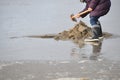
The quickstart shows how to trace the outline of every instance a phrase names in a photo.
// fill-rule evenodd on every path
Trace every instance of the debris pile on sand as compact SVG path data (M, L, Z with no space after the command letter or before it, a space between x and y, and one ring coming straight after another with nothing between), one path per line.
M66 40L70 39L74 40L79 39L84 39L90 36L91 36L91 28L87 26L84 22L80 21L80 22L76 24L73 28L67 31L66 30L62 32L55 36L55 39L58 40Z
M86 38L91 37L92 34L91 29L90 27L86 25L83 21L80 21L80 22L76 24L73 28L67 31L66 30L62 32L61 32L55 36L54 35L54 39L59 40L74 40L75 41L80 40L84 40ZM105 32L103 32L103 37L105 38L109 38L113 35L112 34Z

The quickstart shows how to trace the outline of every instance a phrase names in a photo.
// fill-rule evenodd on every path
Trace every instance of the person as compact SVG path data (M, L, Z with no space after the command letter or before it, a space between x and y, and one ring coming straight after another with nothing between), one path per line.
M86 17L89 13L90 15L90 23L92 27L91 26L92 32L92 37L86 40L91 41L95 41L100 39L101 36L102 38L102 28L99 20L98 19L102 16L106 15L109 11L111 6L111 1L109 0L80 0L80 2L85 3L86 3L86 7L80 12L77 14L71 17L74 18L78 18L82 17L82 18Z

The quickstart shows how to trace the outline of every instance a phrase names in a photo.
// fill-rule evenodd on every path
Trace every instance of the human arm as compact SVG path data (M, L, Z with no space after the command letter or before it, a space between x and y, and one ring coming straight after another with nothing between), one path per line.
M99 3L100 0L91 0L91 1L87 3L85 8L79 13L73 16L73 18L77 18L82 17L83 18L92 11L96 8Z
M77 14L71 17L74 18L78 18L85 14L87 14L93 10L92 8L88 8L88 9Z

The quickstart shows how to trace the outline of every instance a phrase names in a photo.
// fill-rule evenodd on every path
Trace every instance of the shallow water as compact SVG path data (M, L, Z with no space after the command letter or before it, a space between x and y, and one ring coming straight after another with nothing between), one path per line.
M113 63L117 63L118 65L115 66L113 71L117 71L115 69L119 70L120 72L120 67L118 67L119 63L120 59L119 48L120 50L120 42L119 44L120 38L117 36L113 36L113 38L105 39L103 41L99 47L96 47L88 44L86 45L79 45L71 41L57 41L53 39L30 38L24 37L20 37L22 36L40 35L45 34L55 34L60 32L64 30L67 30L74 26L75 23L70 20L69 17L70 14L79 12L83 7L84 6L79 3L79 0L78 1L56 0L25 0L0 0L0 61L3 61L3 65L5 60L6 61L25 61L26 69L29 65L26 64L26 61L41 61L44 63L47 61L58 61L57 63L58 65L60 61L70 61L70 66L74 64L71 61L75 61L80 62L78 61L84 60L93 61L98 61L98 62L102 60L104 66L104 61L110 63L111 66ZM118 9L120 0L115 0L117 1L112 1L112 6L110 11L109 14L105 16L100 19L101 22L103 27L103 31L111 33L115 35L120 35L120 28L119 17L120 17ZM53 77L47 79L51 80L49 79L56 79L61 78L67 77L76 78L76 79L86 75L78 75L76 70L77 70L79 68L75 68L77 69L70 72L68 71L69 76L64 69L61 73L58 69L55 69L56 74L53 73L55 72L50 71L48 75L48 77ZM112 80L118 80L120 75L119 72L114 72L116 73L108 76L109 77L117 78ZM6 75L4 78L0 77L3 80L15 80L18 78L17 77L9 79L11 76L6 77L5 79ZM18 80L29 80L29 76L32 80L31 75L26 74L28 78L24 79L24 76ZM86 19L81 19L89 25L89 17L84 18ZM100 80L109 80L111 79L104 77L106 78L101 79L100 77ZM38 65L44 65L40 63L39 63L33 67L35 68ZM59 76L55 76L60 74L61 75L62 75L66 74L66 76ZM22 65L23 72L20 73L23 74L24 72L24 68L23 70L24 65ZM19 37L19 38L10 39L12 38L10 37ZM46 68L42 70L46 72ZM72 69L76 66L71 66ZM46 76L44 73L43 77L45 77ZM41 80L45 80L46 79L42 78ZM16 65L18 65L14 62L12 62ZM30 65L32 65L32 62L30 62ZM22 75L18 75L19 78ZM93 78L90 78L90 80L93 80ZM47 66L49 72L49 65L48 67ZM78 65L78 63L74 63L77 65ZM57 65L55 68L59 67ZM10 69L10 67L6 67L9 69ZM11 72L14 71L15 70L11 70ZM36 71L36 70L33 70L33 72ZM95 69L99 69L101 68L97 68ZM8 76L7 72L5 72ZM108 67L109 65L105 66ZM98 77L97 79L94 80L98 80ZM94 62L92 63L95 64ZM6 69L4 70L7 71ZM90 77L89 75L88 78Z
M90 45L87 45L83 47L84 51L77 46L77 45L72 43L69 41L56 41L52 39L41 39L35 38L37 39L21 38L12 39L9 37L18 37L22 36L48 34L58 33L64 30L66 30L73 27L74 23L69 19L69 15L72 13L76 13L81 10L82 10L83 6L78 2L80 1L60 1L52 0L54 1L43 0L45 1L33 0L30 1L26 0L20 0L22 1L16 0L11 0L13 1L5 0L1 0L0 3L0 27L1 25L0 34L0 51L1 57L0 55L0 60L29 60L49 60L54 59L58 60L65 59L71 60L70 53L72 49L76 48L76 51L80 53L77 54L83 53L87 54L87 53L91 54L92 53L92 49ZM112 7L110 13L103 18L100 19L102 24L103 24L103 31L104 31L119 35L120 34L119 29L120 24L118 21L119 13L113 13L118 6L117 1L115 2L112 1ZM119 46L120 46L119 42L120 38L115 38L111 39L103 40L101 52L104 57L108 59L113 59L112 58L119 60L120 55L119 52ZM84 19L81 19L90 25L89 24L89 19L88 17ZM50 56L54 56L55 57L50 57ZM111 56L115 56L113 57L111 58ZM114 22L111 21L115 20L114 21Z

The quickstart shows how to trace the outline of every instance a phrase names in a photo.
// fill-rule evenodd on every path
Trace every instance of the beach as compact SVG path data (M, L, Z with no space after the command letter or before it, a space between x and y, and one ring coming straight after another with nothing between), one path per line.
M65 30L68 30L75 26L76 23L71 21L70 18L70 14L74 13L75 14L79 12L84 8L84 4L82 4L78 1L69 1L61 0L63 1L53 0L49 1L49 0L13 0L1 0L0 3L0 80L120 80L120 51L119 53L120 46L120 42L119 44L120 38L120 28L119 17L120 17L118 9L120 1L116 0L117 1L111 1L112 3L111 9L108 14L103 17L100 18L100 19L102 26L103 32L107 32L111 34L112 34L112 36L108 38L103 39L103 40L99 45L99 46L88 44L83 44L69 40L57 40L51 36L52 37L46 38L42 38L38 36L43 35L51 35L49 34L55 35ZM83 21L89 26L90 26L89 21L89 16L85 18L77 19Z

